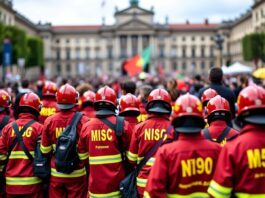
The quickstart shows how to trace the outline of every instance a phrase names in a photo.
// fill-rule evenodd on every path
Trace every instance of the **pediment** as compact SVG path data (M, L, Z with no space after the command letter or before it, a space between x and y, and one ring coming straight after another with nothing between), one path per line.
M133 6L115 13L115 15L152 15L155 14L151 11L141 8L137 6Z
M133 19L135 20L131 20L117 27L117 30L137 30L135 29L140 30L149 30L154 28L151 25L137 19Z

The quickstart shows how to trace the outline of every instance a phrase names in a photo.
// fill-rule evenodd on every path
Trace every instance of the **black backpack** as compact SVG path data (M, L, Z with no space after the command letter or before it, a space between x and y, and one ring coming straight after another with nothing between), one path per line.
M59 137L57 141L55 155L55 166L57 171L62 173L69 174L73 172L79 162L79 158L78 156L76 144L77 144L77 136L76 129L77 125L81 118L83 114L82 113L76 112L70 123L70 125L65 128L65 129Z
M1 121L0 128L0 138L2 135L2 129L8 124L10 117L11 116L5 115Z

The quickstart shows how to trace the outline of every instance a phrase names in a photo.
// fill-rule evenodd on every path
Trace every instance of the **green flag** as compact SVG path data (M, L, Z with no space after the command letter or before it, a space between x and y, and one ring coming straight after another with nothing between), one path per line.
M143 68L146 68L147 64L151 63L150 62L151 56L151 47L146 47L148 48L145 48L143 52L141 54L141 58L143 62Z

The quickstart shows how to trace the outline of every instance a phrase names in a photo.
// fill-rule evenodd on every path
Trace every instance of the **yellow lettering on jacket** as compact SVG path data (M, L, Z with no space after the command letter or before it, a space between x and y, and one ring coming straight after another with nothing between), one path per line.
M163 137L163 136L166 131L166 129L160 129L148 128L150 129L145 129L144 134L144 140L155 140L157 141Z
M29 137L27 138L31 137L33 129L31 128L33 127L28 127L24 133L23 133L22 137ZM12 131L12 132L11 136L14 137L15 136L15 132L13 128ZM20 132L21 130L23 127L24 126L19 126L18 128Z
M247 150L247 154L249 169L261 168L265 168L265 148L261 148L263 149L251 149Z
M42 116L47 116L45 117L53 115L56 113L56 108L52 107L42 107L40 114Z
M112 136L112 130L110 129L105 130L105 129L101 129L96 130L91 130L92 141L96 142L97 141L111 141L113 137Z
M205 174L210 175L212 172L213 166L213 162L212 158L208 157L204 159L200 157L199 158L195 158L186 160L181 160L182 173L182 177L190 177L196 175L200 175Z
M60 135L61 135L65 128L63 127L57 127L55 129L55 133L57 139Z

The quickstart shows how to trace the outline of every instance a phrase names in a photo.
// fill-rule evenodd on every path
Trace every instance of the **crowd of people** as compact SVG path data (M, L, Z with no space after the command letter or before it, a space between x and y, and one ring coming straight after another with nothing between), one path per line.
M40 198L44 197L57 198L82 198L86 197L97 198L132 198L143 197L147 198L178 197L213 197L222 198L237 197L241 198L252 197L265 197L265 140L263 136L265 125L265 90L262 86L262 81L252 81L246 76L225 78L221 69L213 66L209 72L209 79L205 80L198 75L191 79L176 80L172 78L148 77L134 79L120 78L116 80L102 79L66 79L32 82L24 80L19 84L0 85L0 197L17 198Z

